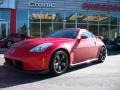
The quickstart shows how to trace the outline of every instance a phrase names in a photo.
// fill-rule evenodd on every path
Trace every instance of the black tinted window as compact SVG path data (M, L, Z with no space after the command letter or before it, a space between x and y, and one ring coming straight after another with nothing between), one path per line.
M93 38L92 34L89 32L86 31L82 32L81 36L85 36L89 38Z
M59 30L57 31L56 31L50 34L48 37L59 38L70 38L75 39L77 35L79 30Z

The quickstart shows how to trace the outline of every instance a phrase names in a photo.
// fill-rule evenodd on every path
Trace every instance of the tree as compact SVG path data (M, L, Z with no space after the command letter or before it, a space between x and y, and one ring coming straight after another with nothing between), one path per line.
M27 26L24 22L24 24L20 29L20 33L26 34L27 36Z

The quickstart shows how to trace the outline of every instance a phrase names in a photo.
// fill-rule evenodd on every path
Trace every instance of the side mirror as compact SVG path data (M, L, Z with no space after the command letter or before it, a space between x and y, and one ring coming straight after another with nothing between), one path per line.
M104 40L104 37L102 36L96 36L96 38L100 38L98 39Z
M77 40L78 38L78 40L83 39L87 39L89 37L83 36L78 36Z
M89 37L83 36L81 36L81 39L87 39Z

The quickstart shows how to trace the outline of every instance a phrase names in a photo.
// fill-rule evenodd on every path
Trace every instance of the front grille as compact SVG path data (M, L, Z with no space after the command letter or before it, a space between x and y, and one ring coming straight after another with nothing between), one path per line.
M21 61L9 59L7 58L5 58L6 63L7 65L15 68L16 69L23 70L23 65Z

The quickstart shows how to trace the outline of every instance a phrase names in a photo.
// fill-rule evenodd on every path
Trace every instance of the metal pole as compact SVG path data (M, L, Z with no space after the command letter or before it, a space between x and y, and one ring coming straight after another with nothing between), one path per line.
M42 37L41 26L42 26L41 23L42 25L41 20L41 15L42 13L40 11L40 37Z
M119 26L118 31L119 33L118 34L120 37L120 15L118 18L118 28Z
M77 15L78 15L76 11L75 16L75 28L77 28Z
M98 16L98 36L100 33L100 21L99 23L100 19L100 13Z
M54 13L52 13L52 30L51 31L55 30L54 29Z
M28 22L27 26L28 24L27 35L31 36L30 35L30 19L29 21L30 17L30 14L28 9Z
M109 34L108 32L109 36L108 34L109 38L110 41L110 13L108 16L109 20L108 18L109 21L108 26Z

